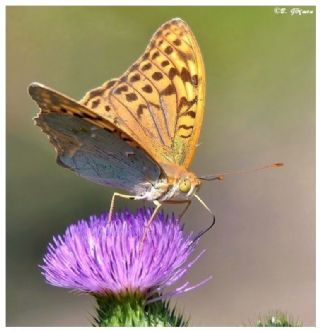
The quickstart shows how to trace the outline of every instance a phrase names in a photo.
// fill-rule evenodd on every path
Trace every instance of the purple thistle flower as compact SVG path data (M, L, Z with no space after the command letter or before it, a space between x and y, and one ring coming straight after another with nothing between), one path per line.
M42 273L48 283L52 285L100 295L128 293L140 293L150 298L149 302L169 297L186 292L205 283L209 278L194 286L189 286L189 281L163 295L163 290L175 284L188 270L192 265L205 252L203 251L189 263L188 259L194 251L196 244L193 240L192 234L186 235L183 231L183 227L177 218L173 215L169 217L160 212L149 228L141 251L139 251L139 244L144 230L144 226L151 215L153 209L141 209L135 214L125 211L114 214L112 222L108 224L108 212L98 216L91 216L89 221L81 220L76 224L69 226L63 236L53 237L53 243L49 244L42 268Z

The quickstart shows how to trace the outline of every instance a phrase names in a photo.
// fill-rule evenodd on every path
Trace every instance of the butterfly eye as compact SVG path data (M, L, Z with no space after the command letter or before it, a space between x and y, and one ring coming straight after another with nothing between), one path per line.
M180 182L179 187L180 191L184 193L188 193L189 192L191 188L191 184L190 180L186 179L184 179Z

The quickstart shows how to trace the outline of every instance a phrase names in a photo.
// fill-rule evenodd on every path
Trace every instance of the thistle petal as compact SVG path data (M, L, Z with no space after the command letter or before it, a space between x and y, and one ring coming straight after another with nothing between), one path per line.
M113 215L113 221L108 224L108 212L98 216L91 216L88 221L82 220L68 227L63 236L56 236L49 245L41 266L42 272L47 282L52 285L90 293L97 295L129 293L137 293L144 294L149 298L156 294L159 298L168 297L186 292L201 285L202 283L185 288L190 284L167 290L180 280L204 252L203 251L190 262L189 258L196 248L196 243L192 240L192 236L184 233L183 226L175 216L166 216L160 212L149 228L141 252L138 247L147 221L152 213L152 209L139 209L135 215L126 210ZM164 291L169 291L167 296Z

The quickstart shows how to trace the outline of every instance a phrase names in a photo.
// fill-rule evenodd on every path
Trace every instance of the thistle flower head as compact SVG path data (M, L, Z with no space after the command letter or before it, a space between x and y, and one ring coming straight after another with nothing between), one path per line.
M188 263L188 259L195 249L196 244L193 240L192 235L186 235L180 222L175 216L169 217L160 212L149 228L141 250L139 248L139 244L142 237L145 225L152 213L152 209L141 209L135 214L125 211L114 214L112 222L108 224L108 213L97 216L91 216L88 221L82 220L75 224L68 227L64 235L55 237L49 246L42 267L42 273L48 283L52 285L100 295L128 293L139 293L146 296L152 297L155 293L160 294L163 290L176 283L187 271L203 252L198 255L193 261ZM191 287L187 281L181 286L166 294L168 296L183 293L202 284L203 282Z

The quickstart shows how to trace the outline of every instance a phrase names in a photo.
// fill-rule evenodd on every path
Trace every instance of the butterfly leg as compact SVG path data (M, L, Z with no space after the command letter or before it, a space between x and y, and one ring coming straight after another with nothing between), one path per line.
M144 229L143 234L140 240L139 245L139 251L141 252L143 245L144 241L145 241L148 230L158 212L162 205L162 204L161 204L157 200L153 201L156 207L153 212L150 218L146 224L144 225Z
M209 213L212 219L212 221L210 225L205 229L200 232L193 240L193 242L195 242L207 232L214 226L215 222L215 216L213 212L211 210L200 197L196 194L193 195L198 199L198 200L205 208Z
M179 216L179 219L183 219L182 218L187 211L191 203L191 200L174 201L170 201L171 200L167 201L164 201L164 203L169 204L184 204L182 203L186 204L186 205L182 211Z
M135 196L130 195L126 195L118 193L119 192L114 192L114 193L111 200L110 208L109 212L108 223L110 223L112 219L113 209L114 211L115 198L117 197L121 197L127 199L134 200L135 198Z
M187 211L191 203L191 200L186 200L188 201L184 201L182 202L187 204L186 205L182 212L180 213L179 218L179 219L183 219L182 218Z

